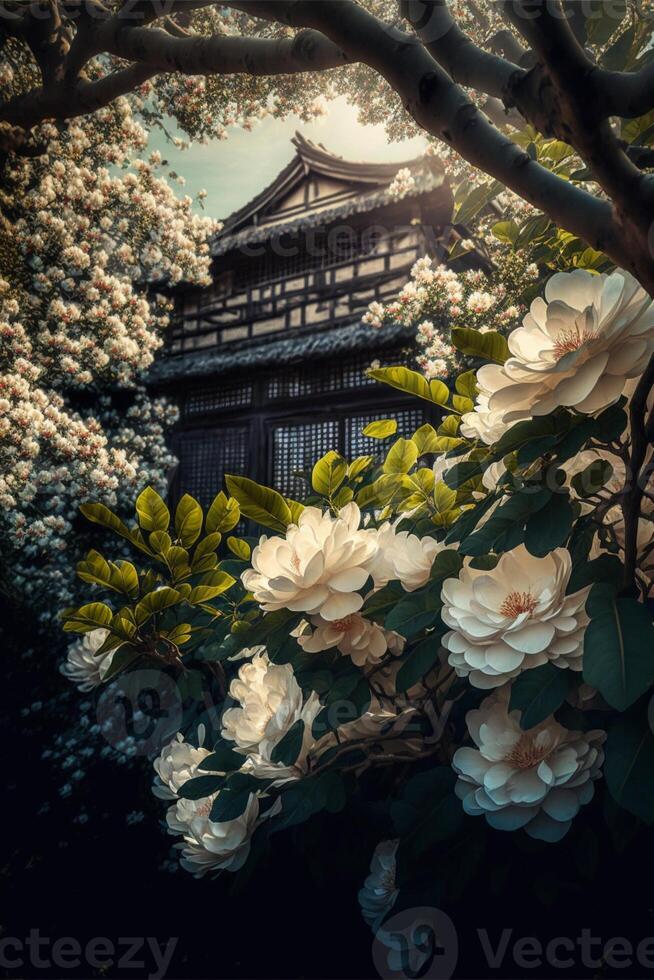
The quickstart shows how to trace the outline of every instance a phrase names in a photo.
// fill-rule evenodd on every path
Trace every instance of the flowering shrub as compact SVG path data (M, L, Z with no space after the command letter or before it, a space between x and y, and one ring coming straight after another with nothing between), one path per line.
M426 377L446 379L463 366L462 356L464 345L455 346L452 330L468 329L481 332L496 331L505 334L515 327L525 309L513 299L535 284L539 268L521 253L496 251L499 261L490 277L480 270L472 270L458 273L448 266L435 264L429 256L418 259L411 270L409 282L402 288L396 300L386 305L376 301L370 304L362 323L377 329L387 322L397 322L408 328L415 328L418 350L416 360Z
M71 527L81 501L98 498L120 509L144 483L152 483L164 492L173 460L165 446L165 430L175 419L175 409L149 397L138 381L162 344L170 306L162 296L151 301L144 289L150 281L205 281L208 271L208 237L215 223L193 214L191 198L177 198L168 182L158 174L162 157L154 153L147 162L135 156L145 148L148 134L136 120L132 102L121 99L90 117L62 127L46 124L38 132L48 150L35 158L11 156L5 164L0 235L0 533L7 572L2 575L4 590L37 609L44 620L56 612L62 595L70 600Z
M392 419L367 427L371 453L349 461L332 451L314 464L307 506L242 477L232 477L205 514L192 497L183 497L173 518L154 489L137 498L137 524L125 525L100 504L84 505L84 514L129 541L141 562L110 561L93 550L78 569L81 579L107 591L109 598L66 611L65 629L85 637L70 655L69 674L87 689L140 665L155 665L174 678L194 676L196 705L212 706L164 744L155 763L156 793L169 801L167 827L179 840L183 866L197 875L254 866L275 834L320 812L339 812L354 798L382 837L360 896L364 918L377 930L402 901L403 887L430 876L446 842L462 848L477 829L525 834L551 845L563 838L597 793L612 800L605 819L622 810L645 822L654 821L654 737L647 714L652 685L652 514L646 429L654 368L645 365L654 343L653 304L626 271L603 275L579 271L552 278L508 341L498 331L453 333L471 358L495 363L459 374L451 385L400 366L372 370L375 379L430 403L441 422L423 425L409 438L396 438ZM258 539L222 537L241 517L267 529ZM611 373L565 371L571 358L583 365L606 362L613 343ZM567 395L539 412L542 400L563 387ZM445 887L446 867L439 863L439 887ZM538 328L547 341L528 342ZM486 382L480 394L475 373Z

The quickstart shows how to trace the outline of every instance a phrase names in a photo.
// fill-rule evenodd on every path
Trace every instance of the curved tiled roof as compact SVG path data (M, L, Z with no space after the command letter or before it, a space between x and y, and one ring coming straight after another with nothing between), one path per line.
M292 141L296 151L294 157L272 182L249 202L225 219L223 226L212 242L212 255L217 256L244 245L265 241L282 233L290 233L317 225L326 224L355 213L361 213L392 203L398 197L389 193L388 188L399 170L405 168L411 171L416 185L402 197L426 193L447 184L441 165L433 157L423 156L402 162L376 163L349 161L328 151L324 146L312 142L297 131ZM282 192L286 193L304 178L309 171L338 180L361 186L361 193L332 208L305 212L298 218L260 226L256 224L256 216Z
M260 227L253 225L232 234L220 233L212 242L211 255L216 256L223 255L232 250L243 246L267 241L281 234L286 234L321 225L328 225L335 221L357 213L365 213L393 203L399 199L385 188L356 196L333 208L305 212L298 218ZM414 187L402 194L400 199L406 199L435 191L442 187L445 201L451 202L451 190L442 172L435 168L425 167L422 172L414 172Z
M219 375L237 370L262 368L274 365L290 365L301 362L360 351L369 351L372 359L374 352L396 344L403 339L409 342L412 336L405 326L397 324L385 324L378 330L365 329L359 318L354 322L344 326L326 329L300 336L286 333L275 339L269 338L253 345L216 348L157 359L149 370L147 380L149 384L158 386L181 380L185 383L194 378Z

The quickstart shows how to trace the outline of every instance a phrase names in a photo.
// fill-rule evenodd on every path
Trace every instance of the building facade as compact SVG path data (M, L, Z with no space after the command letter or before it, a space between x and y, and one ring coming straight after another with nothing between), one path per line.
M173 435L173 448L180 462L172 493L189 492L206 504L222 486L224 473L245 474L292 497L303 495L303 475L324 452L335 448L350 458L370 450L372 443L360 431L372 418L397 417L399 434L411 432L425 420L428 409L369 379L365 372L375 357L385 365L406 361L403 349L411 340L402 326L384 326L377 332L361 325L361 318L371 300L389 301L406 282L412 264L422 255L442 256L452 214L452 194L438 162L429 155L403 164L376 164L349 162L296 134L293 159L266 189L228 218L212 244L213 284L204 288L179 287L174 294L175 314L167 348L152 372L151 385L180 404L180 423ZM407 181L395 181L399 169L409 170Z

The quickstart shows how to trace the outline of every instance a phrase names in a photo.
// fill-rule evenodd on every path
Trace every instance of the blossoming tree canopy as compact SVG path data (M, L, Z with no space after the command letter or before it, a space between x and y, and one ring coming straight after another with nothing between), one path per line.
M80 501L94 498L121 509L144 484L152 483L163 491L173 459L165 443L165 431L176 419L176 407L147 394L140 379L162 345L171 305L162 297L149 300L142 285L159 280L204 282L209 269L208 239L216 223L193 212L191 197L178 197L163 173L160 153L141 160L149 135L137 117L139 100L118 100L99 112L61 128L47 123L38 130L47 150L34 157L11 156L4 164L0 261L0 325L2 376L0 383L0 524L6 568L1 577L3 589L46 621L57 614L61 601L72 601L69 555L72 529ZM6 68L2 83L7 90L20 84Z
M178 838L182 865L196 875L252 867L277 832L358 802L380 826L378 845L360 895L363 917L383 937L383 921L404 902L403 884L424 880L446 841L462 847L473 827L528 836L554 847L600 799L608 822L620 811L648 824L654 820L654 740L648 708L654 682L652 609L654 530L647 427L651 427L654 333L653 302L628 272L572 271L551 276L507 339L496 330L452 329L451 344L477 366L443 382L402 366L373 368L370 376L429 404L440 420L399 439L392 418L365 426L371 452L350 460L332 450L315 462L305 501L294 500L241 476L232 476L206 512L186 494L173 512L152 488L136 500L136 522L124 523L102 504L84 505L85 516L131 544L135 561L111 560L92 550L77 572L107 594L65 613L65 630L83 635L70 648L68 674L85 691L141 664L155 664L178 678L193 673L198 689L184 725L155 761L155 793L168 801L167 829ZM245 518L262 528L258 538L231 533ZM392 783L374 777L391 769ZM588 367L575 375L570 361Z
M384 121L393 137L422 130L448 159L459 158L517 195L590 250L631 271L650 292L654 289L654 264L648 243L654 208L649 167L652 163L650 113L654 107L654 90L648 52L653 18L649 4L626 3L582 5L573 16L561 0L516 0L450 5L443 0L365 0L234 2L141 0L137 3L55 0L47 5L7 2L2 22L6 55L15 90L3 92L0 113L5 149L34 152L33 129L45 120L74 118L102 108L129 92L147 92L149 119L158 122L171 115L191 137L223 136L231 124L251 125L262 109L280 117L292 109L307 119L316 111L316 99L344 94L373 121ZM542 236L544 225L528 229Z

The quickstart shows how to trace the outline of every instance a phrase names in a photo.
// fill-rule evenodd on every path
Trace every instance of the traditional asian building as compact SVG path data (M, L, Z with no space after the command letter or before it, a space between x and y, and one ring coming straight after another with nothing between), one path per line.
M180 404L181 421L173 436L173 448L180 461L172 494L181 489L207 503L221 487L224 473L245 474L290 496L303 493L298 475L329 449L338 449L350 458L371 450L370 440L360 434L363 426L373 418L397 417L399 434L409 433L424 421L427 409L367 377L365 371L376 357L386 364L406 362L403 350L412 340L401 326L385 326L376 332L361 325L361 318L371 300L389 301L406 282L413 262L424 254L441 257L451 227L452 195L440 165L432 155L403 163L364 163L348 161L297 134L293 140L294 158L260 194L229 217L212 243L213 285L204 288L178 287L175 293L175 315L167 349L152 371L151 384ZM402 169L409 171L406 181L394 180Z

